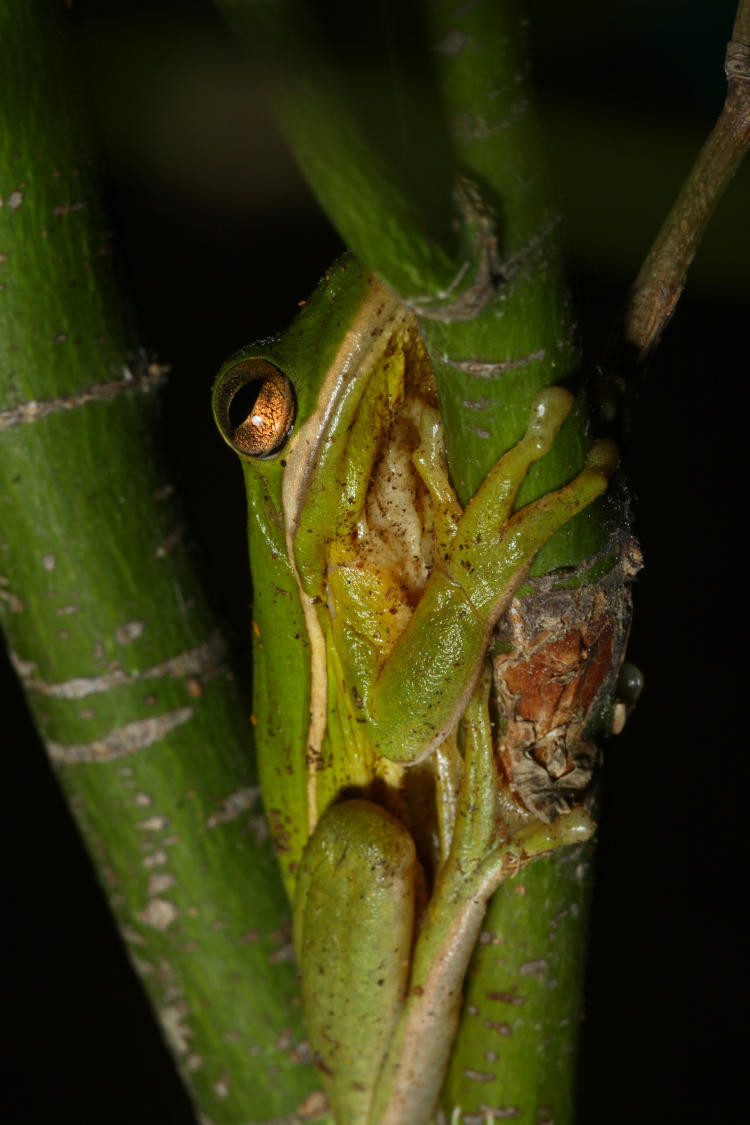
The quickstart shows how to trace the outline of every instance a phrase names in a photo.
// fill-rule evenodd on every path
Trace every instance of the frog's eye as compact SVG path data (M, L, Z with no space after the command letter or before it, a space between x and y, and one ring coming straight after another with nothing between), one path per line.
M282 371L264 359L252 357L240 361L223 374L214 392L214 410L218 426L224 438L240 456L250 459L268 458L278 453L284 446L291 432L295 418L296 402L293 384Z

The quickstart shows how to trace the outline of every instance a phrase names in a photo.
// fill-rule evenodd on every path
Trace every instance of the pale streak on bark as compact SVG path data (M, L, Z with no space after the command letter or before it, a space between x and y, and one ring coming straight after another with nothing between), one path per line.
M88 743L62 744L47 740L47 750L54 765L68 765L107 762L136 753L158 741L175 728L190 720L194 713L192 707L185 707L161 715L131 722L103 737Z
M305 1125L305 1123L313 1123L320 1120L326 1112L327 1106L324 1096L320 1091L314 1091L297 1110L285 1115L268 1119L245 1122L241 1125ZM216 1125L215 1121L204 1114L198 1114L199 1125Z
M8 430L18 425L27 424L38 421L54 413L75 409L93 402L100 402L134 390L143 393L148 393L155 389L163 380L167 370L164 366L152 364L145 373L134 374L126 367L122 378L88 387L72 395L39 401L31 400L0 412L0 431Z
M464 143L482 140L503 132L514 125L528 113L531 107L528 98L520 97L512 104L508 112L502 119L492 120L482 116L462 111L455 113L453 119L453 126L455 134Z
M534 362L543 362L546 357L546 349L542 348L526 355L506 360L495 362L490 362L474 359L458 360L447 354L437 354L436 357L439 361L454 367L463 372L480 378L493 379L510 371L516 370ZM469 405L466 401L463 405Z
M217 671L224 653L224 647L220 634L216 633L200 646L186 651L141 672L128 673L119 667L96 677L80 677L59 683L49 683L34 677L35 664L24 661L11 651L11 660L19 677L27 689L52 698L77 699L108 691L118 687L167 676L178 678L191 675L208 675Z
M217 812L208 817L205 823L206 829L212 829L234 819L243 812L254 807L260 796L260 786L246 786L229 795L220 802Z

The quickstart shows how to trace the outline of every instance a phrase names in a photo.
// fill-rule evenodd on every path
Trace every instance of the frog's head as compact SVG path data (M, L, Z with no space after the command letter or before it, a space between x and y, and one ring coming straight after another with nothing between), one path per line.
M285 334L239 350L221 368L213 390L213 414L223 438L240 457L245 474L251 520L273 505L278 524L284 527L287 554L295 556L303 584L311 593L318 592L325 542L356 522L383 436L404 393L404 377L410 342L419 340L414 316L368 271L351 255L344 255L329 270Z

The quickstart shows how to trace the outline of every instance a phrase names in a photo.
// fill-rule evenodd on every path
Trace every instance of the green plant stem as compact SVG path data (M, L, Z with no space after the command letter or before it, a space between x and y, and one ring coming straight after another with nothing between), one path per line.
M359 257L417 312L436 375L453 482L464 504L498 458L519 439L526 426L531 398L541 386L571 379L578 363L570 311L554 237L555 217L547 198L535 123L524 81L520 14L515 4L473 5L426 3L422 28L391 33L399 24L397 5L382 6L361 23L359 10L339 19L334 36L293 3L262 10L244 0L221 0L220 5L254 39L263 20L273 48L281 119L294 154L335 226ZM448 1116L457 1108L471 1122L490 1112L537 1125L542 1113L559 1124L572 1120L581 971L589 888L590 849L575 848L552 860L539 860L494 897L468 979L464 1011L442 1102ZM580 403L549 454L533 467L518 503L524 503L571 478L582 465L588 444L586 416ZM600 546L607 531L604 505L596 505L563 529L541 553L535 572L575 564ZM344 47L366 38L377 45L367 59L370 102L389 109L373 115L355 80L363 59ZM408 110L415 74L425 83L428 118ZM422 153L425 134L438 157L425 158L410 179L401 173L416 162L393 153Z
M196 578L169 478L153 452L162 374L129 347L114 292L104 233L91 188L76 104L68 98L64 73L65 49L56 3L8 1L0 9L0 337L0 607L7 643L38 726L128 948L195 1103L206 1121L231 1123L289 1114L315 1090L315 1075L294 1053L301 1034L293 1003L295 991L287 908L264 833L244 701L225 663L222 645Z
M345 13L302 0L256 5L243 0L220 0L218 5L232 22L246 32L249 43L260 49L253 62L266 69L268 85L299 165L350 248L403 297L417 299L451 290L465 254L475 256L472 233L463 223L451 191L449 138L434 111L437 96L428 59L418 51L419 15L415 6L357 7ZM469 275L458 286L469 284Z
M556 215L547 194L544 162L525 72L519 12L514 5L452 6L430 4L431 31L445 113L450 119L456 166L481 192L497 228L500 278L495 292L470 320L421 319L422 331L432 359L444 417L451 470L463 500L473 494L496 458L522 434L531 398L541 386L569 381L579 363L572 317L555 235ZM521 876L502 885L491 901L465 985L463 1014L443 1092L444 1107L460 1106L467 1118L487 1109L531 1123L550 1117L557 1123L575 1119L575 1067L583 959L591 884L592 845L587 843L534 862ZM524 503L568 480L583 462L588 442L585 414L580 405L559 435L553 452L534 467L517 502ZM599 504L563 528L537 556L535 574L576 563L600 547L606 525Z

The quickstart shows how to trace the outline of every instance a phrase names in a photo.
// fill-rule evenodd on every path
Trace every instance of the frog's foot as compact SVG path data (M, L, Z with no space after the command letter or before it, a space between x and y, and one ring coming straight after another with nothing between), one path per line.
M552 852L558 848L587 840L593 833L595 826L586 810L579 806L547 825L532 817L525 824L514 818L510 821L505 817L504 784L496 766L489 710L491 673L486 665L463 718L464 746L464 767L449 853L438 877L436 893L446 904L464 901L470 898L487 899L504 879L517 873L535 856Z
M532 401L527 428L522 438L495 464L466 509L458 535L470 543L475 542L479 534L490 534L509 519L515 498L531 464L543 457L551 448L558 431L573 408L574 398L566 389L552 386L539 391Z
M546 494L522 508L500 524L486 508L475 515L470 504L462 521L447 560L447 570L464 591L477 614L486 617L491 628L505 608L540 549L560 527L588 506L604 492L618 463L618 449L611 440L594 442L581 472L566 486ZM506 457L513 457L514 492L507 502L509 508L521 483L519 466L525 461L527 467L534 459L527 435Z

